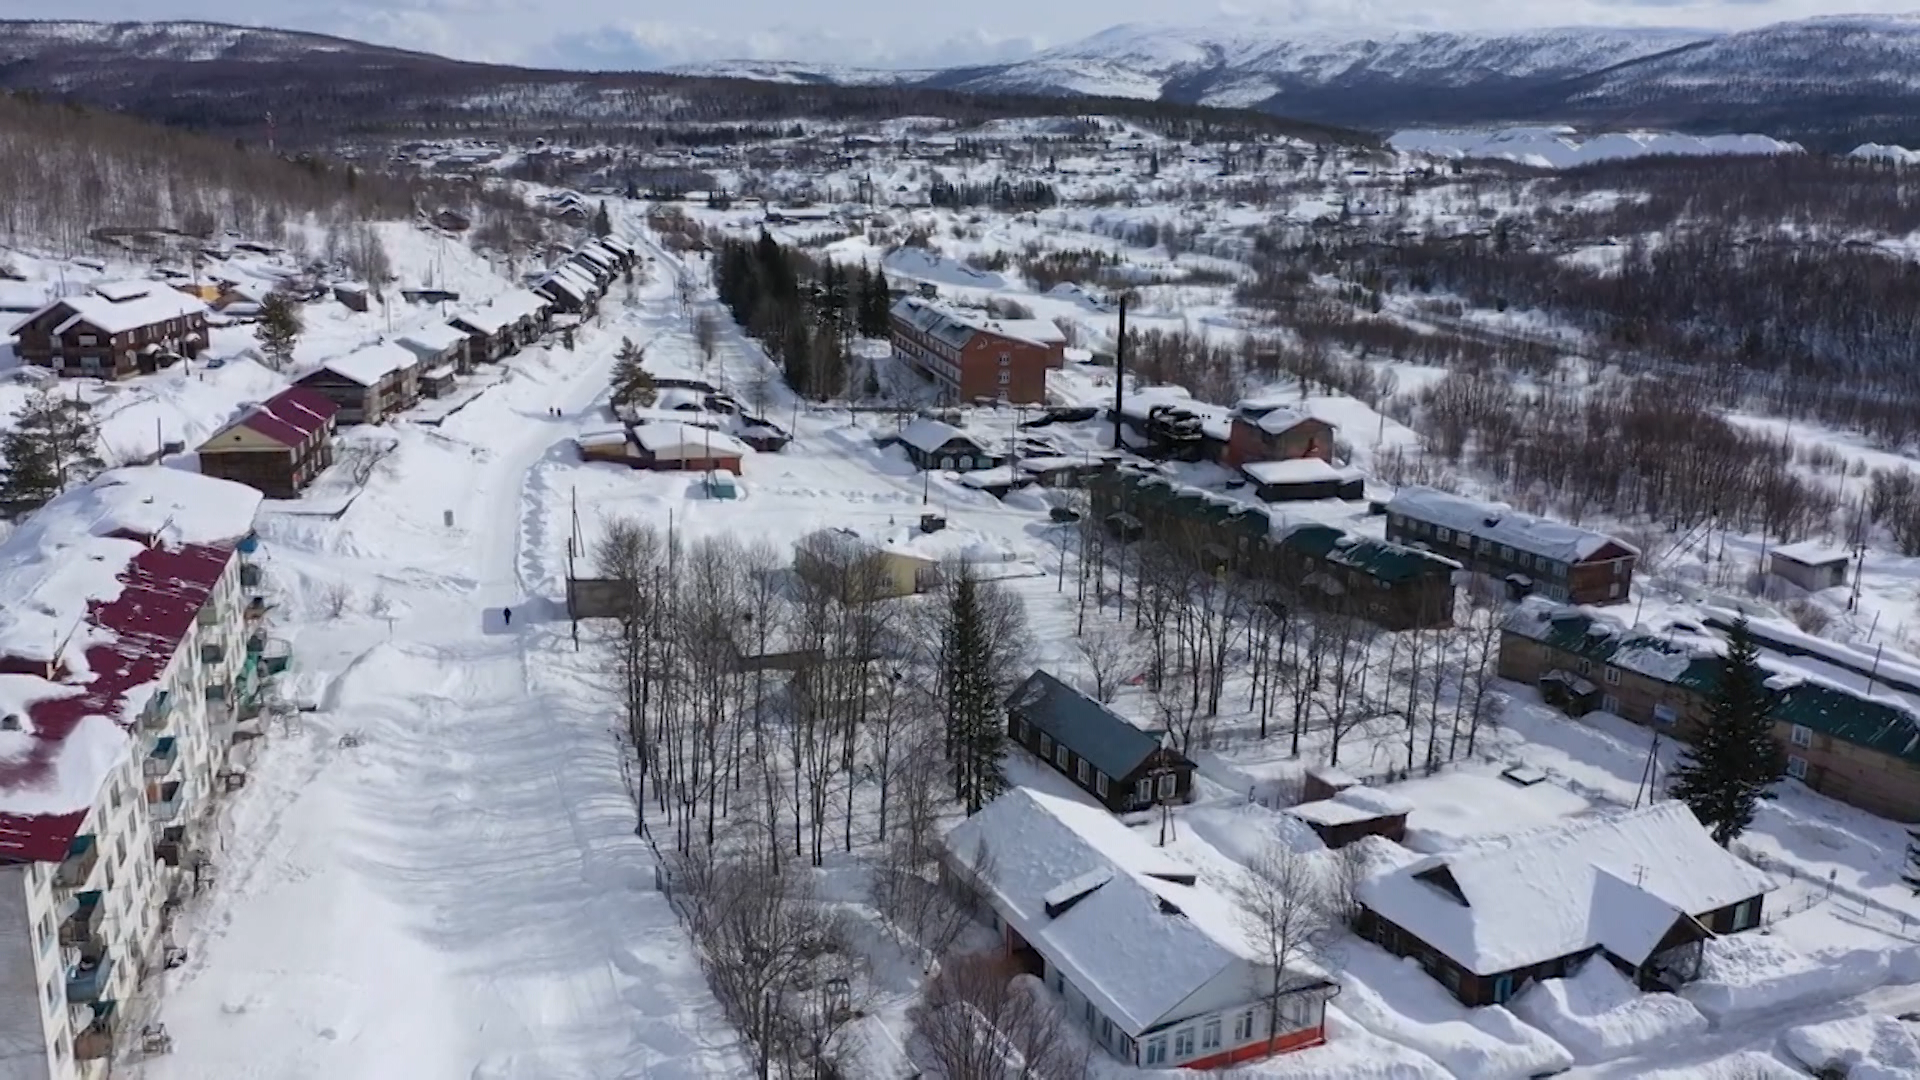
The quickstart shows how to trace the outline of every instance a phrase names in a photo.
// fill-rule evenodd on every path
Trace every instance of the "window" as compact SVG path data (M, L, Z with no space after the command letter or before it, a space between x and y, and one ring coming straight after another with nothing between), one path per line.
M1136 783L1134 794L1135 801L1141 803L1150 803L1152 799L1152 779L1142 779Z
M1609 685L1618 685L1620 682L1620 673L1618 669L1609 665L1604 674L1604 681Z
M1165 1064L1167 1046L1165 1036L1158 1036L1146 1041L1143 1064L1150 1065Z
M89 334L83 334L78 336L78 344L82 346L94 346L98 344L98 336Z
M36 929L36 934L41 953L46 952L52 945L57 936L54 918L52 912L47 912L42 917Z
M1611 694L1605 694L1602 699L1602 710L1615 715L1621 715L1621 709L1619 699L1615 696Z
M1083 1014L1085 1022L1089 1025L1089 1029L1093 1025L1096 1015L1096 1010L1091 1000L1087 1000L1083 1006Z
M1739 903L1735 908L1732 915L1732 930L1736 932L1750 928L1758 923L1758 916L1759 900L1755 898L1750 898Z
M53 977L46 986L46 1001L49 1009L54 1009L58 1007L58 1003L63 989L62 978L60 971L56 969Z
M1056 744L1054 758L1056 766L1064 772L1068 766L1069 750L1062 744Z
M1678 713L1671 705L1663 704L1656 704L1653 709L1653 717L1655 721L1664 724L1673 724L1678 719Z
M1107 1042L1111 1040L1112 1036L1112 1024L1110 1019L1103 1016L1101 1020L1100 1033L1102 1042Z
M1003 370L998 374L998 383L1004 386L1010 384L1010 372Z
M1171 799L1175 797L1177 790L1177 777L1171 773L1159 777L1159 797L1163 800Z
M1793 745L1804 748L1812 746L1812 731L1805 726L1796 724L1791 727L1790 734L1790 739Z
M1618 582L1610 584L1608 594L1610 598L1617 598L1621 596L1622 588Z
M1019 718L1015 718L1012 722L1013 737L1018 741L1024 742L1027 737L1027 726L1025 722Z
M1445 542L1451 542L1452 538L1452 533L1450 529L1443 527L1436 527L1436 536L1438 540Z
M1005 367L1010 366L1011 360L1011 355L1003 352L999 357L998 362L1001 367Z
M1591 674L1592 666L1589 660L1583 658L1578 661L1578 671L1582 676Z
M1091 769L1087 761L1083 758L1076 763L1076 776L1079 783L1083 786L1091 784Z
M1249 1009L1237 1016L1234 1032L1234 1039L1236 1043L1244 1042L1252 1039L1254 1027L1254 1011Z
M1040 739L1041 752L1043 757L1051 756L1053 749L1053 741L1050 735L1043 733Z
M1173 1055L1176 1060L1184 1059L1192 1056L1194 1049L1194 1033L1192 1027L1185 1027L1178 1030L1174 1036Z
M1621 560L1616 560L1614 564L1614 576L1617 578L1624 578L1628 576L1631 563L1627 560L1623 559Z
M1201 1046L1202 1050L1212 1050L1217 1049L1221 1046L1222 1025L1221 1020L1216 1017L1206 1021L1202 1031Z
M1505 560L1512 560L1514 556L1514 551L1509 545L1500 545L1499 550L1501 558Z
M1095 788L1098 795L1104 798L1108 795L1108 777L1102 772L1096 771L1095 778Z
M1802 757L1796 755L1788 757L1786 770L1789 777L1805 781L1808 769L1806 760Z

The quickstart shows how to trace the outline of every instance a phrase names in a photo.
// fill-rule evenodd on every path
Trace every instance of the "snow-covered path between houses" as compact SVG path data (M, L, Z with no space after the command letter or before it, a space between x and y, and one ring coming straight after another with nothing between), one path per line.
M553 570L522 542L566 510L566 493L539 484L536 465L565 446L603 392L619 338L668 306L670 286L654 279L632 311L608 304L604 328L582 334L578 352L532 352L508 362L521 370L435 432L403 432L402 461L340 520L264 522L269 572L295 593L360 572L383 580L383 609L297 630L294 643L318 708L275 735L208 846L221 879L189 907L179 934L191 957L156 996L175 1051L142 1067L151 1080L305 1080L591 1080L740 1076L745 1066L666 900L653 890L651 852L638 840L588 654L577 654L555 609ZM318 610L312 596L291 595L286 610Z

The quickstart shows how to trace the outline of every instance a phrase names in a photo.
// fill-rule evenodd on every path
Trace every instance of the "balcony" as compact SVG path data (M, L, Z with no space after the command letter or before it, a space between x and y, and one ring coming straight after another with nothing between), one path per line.
M75 910L60 924L59 939L63 947L81 948L101 944L99 937L103 921L104 906L101 902L102 893L96 890L77 894Z
M67 972L66 985L66 997L70 1004L98 1002L107 989L113 966L113 960L104 948L97 948L85 953Z
M150 819L157 822L169 822L174 820L180 815L181 805L182 783L178 781L172 781L162 784L148 784L148 806Z
M257 622L265 617L269 609L266 599L261 596L254 596L248 602L243 613L244 618L250 622Z
M98 861L99 849L93 834L83 834L77 836L71 841L68 854L55 872L54 883L57 888L74 889L84 886L90 878Z
M86 1061L106 1059L111 1055L116 1026L116 1002L109 1000L91 1003L91 1021L76 1035L74 1043L74 1055L76 1059Z
M187 858L189 851L187 840L187 828L183 824L164 828L153 844L155 858L173 868L178 868Z
M197 625L204 628L218 625L221 620L218 605L209 599L200 609L196 617Z
M216 642L208 642L202 644L200 651L200 658L202 663L208 665L216 665L225 661L226 651L224 643Z
M178 742L174 736L163 736L156 741L143 762L143 774L150 778L164 777L172 771L178 760Z
M240 584L243 589L256 592L263 587L265 578L264 570L259 564L250 562L243 562L240 568Z
M163 730L169 725L172 715L173 703L170 692L163 690L154 694L140 716L140 725L144 730L151 731Z

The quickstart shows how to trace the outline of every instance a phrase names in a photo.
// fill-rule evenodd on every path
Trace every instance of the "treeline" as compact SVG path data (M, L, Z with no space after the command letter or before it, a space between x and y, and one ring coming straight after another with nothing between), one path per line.
M848 391L850 344L854 336L883 337L887 334L890 294L885 275L862 264L851 271L831 261L815 259L798 250L781 245L763 230L755 242L729 238L718 243L714 259L715 290L738 324L759 341L781 365L787 382L796 393L819 400L842 396Z
M372 171L310 155L289 158L86 108L44 103L29 95L0 95L0 240L15 246L49 246L62 254L113 253L143 232L175 231L190 237L211 237L226 229L306 253L310 224L338 232L369 220L411 218L421 210L457 209L500 242L532 248L543 236L539 221L517 198L501 191Z
M929 202L937 207L987 206L1005 210L1026 210L1046 208L1058 204L1058 195L1053 185L1039 180L1011 181L1002 176L989 183L962 182L957 184L944 180L936 180L929 185Z

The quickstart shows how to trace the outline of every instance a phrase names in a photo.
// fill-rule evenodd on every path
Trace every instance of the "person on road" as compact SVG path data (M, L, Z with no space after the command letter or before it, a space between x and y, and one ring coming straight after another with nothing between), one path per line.
M503 621L505 626L510 626L512 614L510 608L503 608Z

